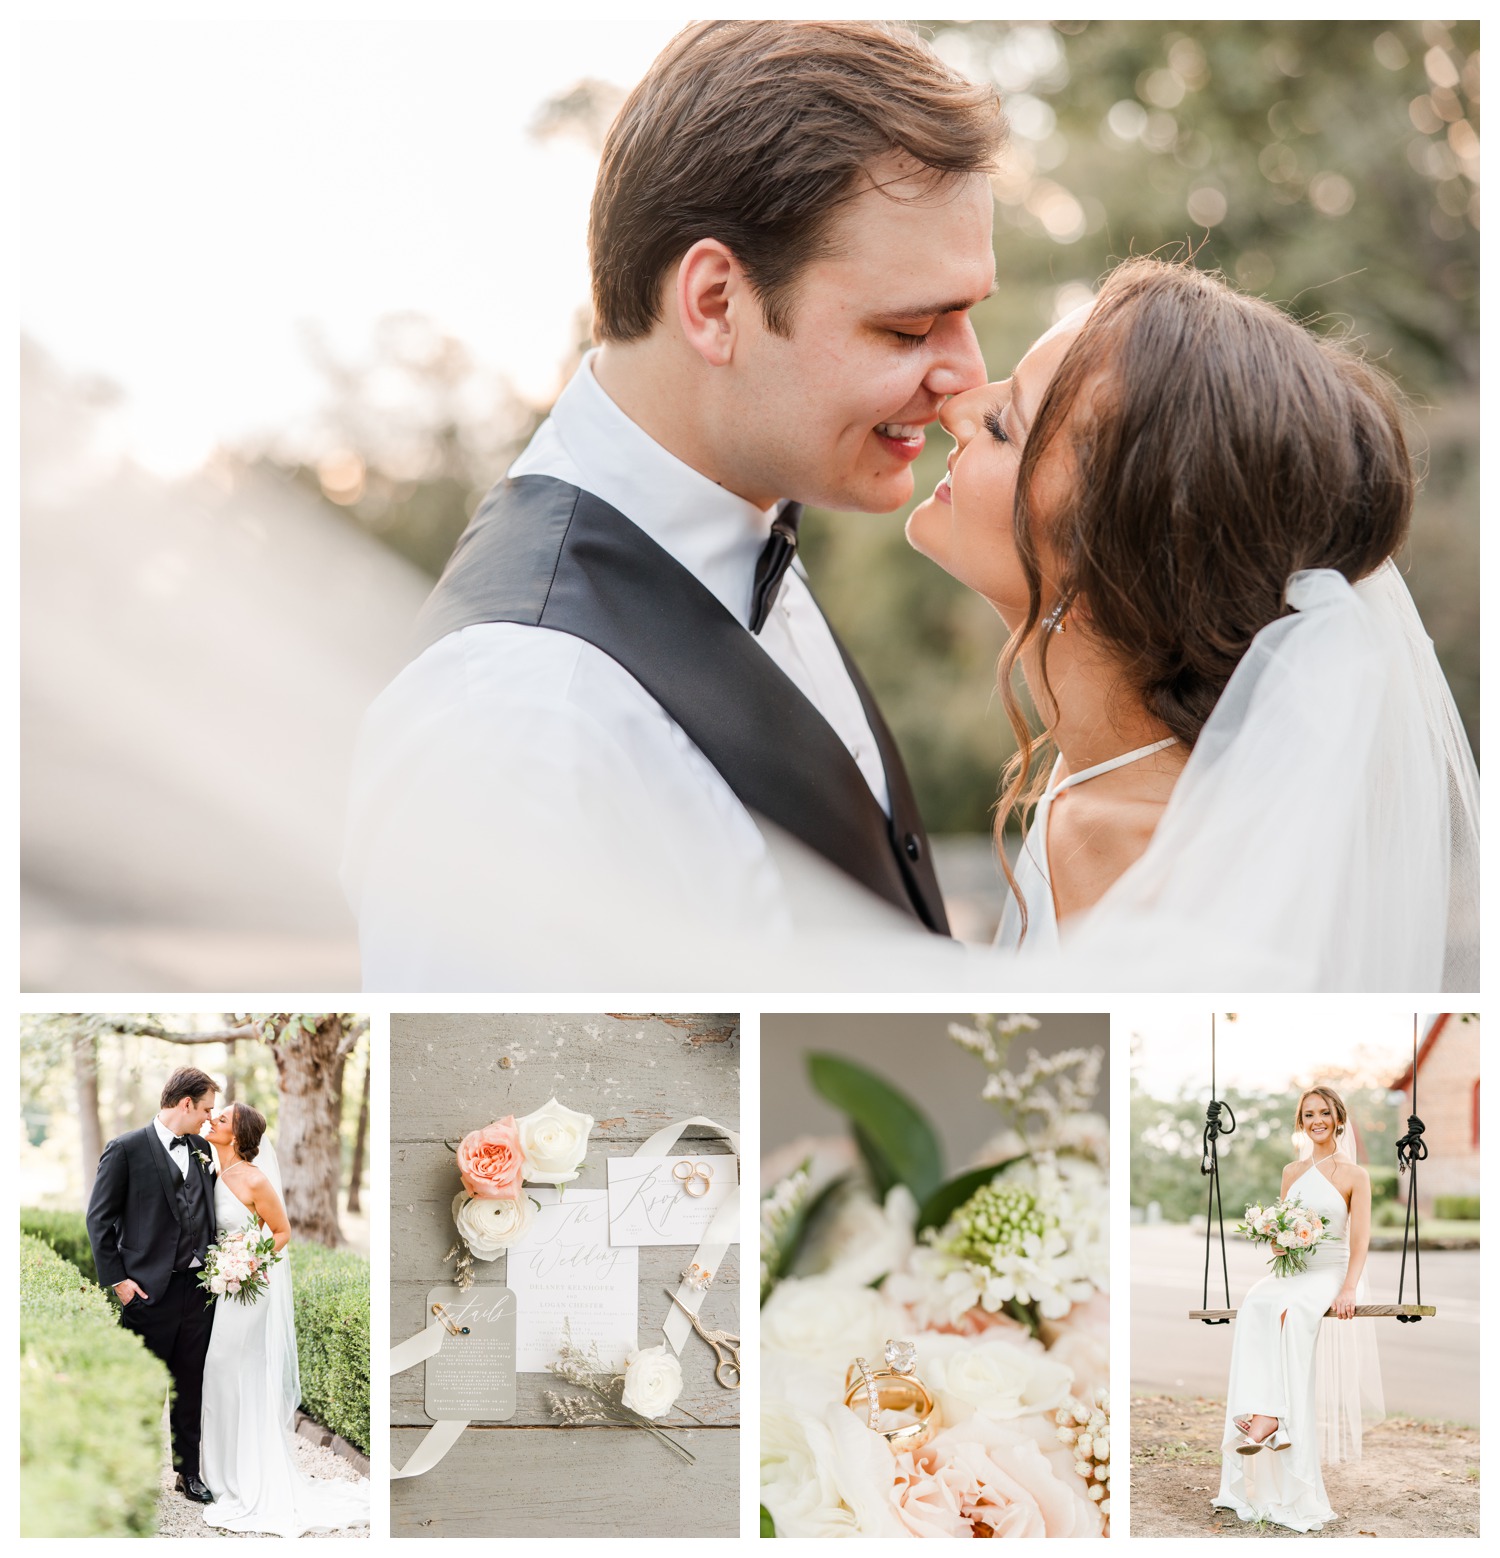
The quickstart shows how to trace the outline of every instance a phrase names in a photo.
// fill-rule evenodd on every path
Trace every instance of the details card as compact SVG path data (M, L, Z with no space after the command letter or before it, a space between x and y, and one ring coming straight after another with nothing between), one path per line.
M439 1305L451 1328L439 1352L426 1361L425 1409L433 1421L456 1420L495 1422L510 1420L516 1410L516 1306L513 1294L503 1287L476 1285L465 1291L453 1286L436 1287L428 1293L428 1318L437 1318L433 1307Z
M734 1154L709 1154L690 1157L633 1157L608 1159L609 1237L613 1246L699 1245L719 1207L738 1193L737 1158Z
M544 1373L559 1354L566 1319L576 1346L596 1344L603 1367L623 1370L627 1353L637 1346L638 1294L638 1262L636 1249L610 1246L606 1191L561 1187L528 1187L524 1193L535 1198L540 1206L531 1230L507 1252L507 1284L518 1301L517 1371Z

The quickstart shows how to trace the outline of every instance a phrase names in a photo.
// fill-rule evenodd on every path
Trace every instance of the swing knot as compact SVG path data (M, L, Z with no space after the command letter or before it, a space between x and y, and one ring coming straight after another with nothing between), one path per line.
M1408 1117L1407 1134L1400 1138L1396 1145L1399 1171L1405 1172L1427 1158L1428 1150L1423 1138L1425 1127L1421 1119L1414 1114ZM1413 1317L1398 1317L1404 1320Z
M1217 1137L1233 1134L1236 1128L1236 1122L1232 1109L1227 1103L1213 1098L1207 1107L1206 1120L1203 1136L1203 1154L1199 1172L1205 1176L1215 1173L1216 1145ZM1224 1114L1228 1114L1228 1124L1223 1123Z

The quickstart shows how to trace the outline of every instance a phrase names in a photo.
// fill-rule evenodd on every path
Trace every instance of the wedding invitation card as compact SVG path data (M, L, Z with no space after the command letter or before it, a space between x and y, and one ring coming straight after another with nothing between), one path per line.
M512 1418L516 1408L516 1351L517 1309L514 1295L503 1287L476 1285L465 1291L449 1284L430 1290L427 1299L428 1319L446 1319L449 1328L438 1353L426 1361L425 1410L434 1421L500 1422Z
M613 1246L699 1245L719 1208L738 1192L738 1158L732 1154L712 1154L693 1157L641 1156L608 1159L609 1239Z
M560 1187L527 1187L526 1193L541 1203L531 1230L507 1252L507 1284L517 1299L517 1371L544 1373L559 1354L566 1320L576 1347L596 1344L603 1367L623 1370L627 1353L637 1346L638 1294L638 1260L636 1248L610 1246L607 1191Z

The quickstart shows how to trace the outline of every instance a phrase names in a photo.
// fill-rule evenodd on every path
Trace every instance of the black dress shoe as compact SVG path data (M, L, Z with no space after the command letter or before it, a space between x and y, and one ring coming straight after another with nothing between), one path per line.
M214 1500L214 1496L210 1489L196 1475L187 1477L179 1474L177 1480L177 1490L193 1501L203 1504L211 1504Z

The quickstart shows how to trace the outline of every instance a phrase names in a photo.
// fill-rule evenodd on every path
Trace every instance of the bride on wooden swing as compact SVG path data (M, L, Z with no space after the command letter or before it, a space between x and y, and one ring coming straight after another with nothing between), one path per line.
M1355 1305L1366 1301L1364 1271L1371 1230L1370 1174L1355 1161L1354 1131L1344 1102L1332 1087L1308 1088L1299 1100L1294 1141L1299 1157L1283 1171L1280 1194L1329 1219L1329 1235L1308 1253L1305 1269L1287 1277L1268 1276L1252 1286L1238 1310L1227 1395L1222 1477L1214 1505L1235 1511L1245 1521L1268 1521L1298 1532L1318 1531L1336 1516L1323 1485L1323 1467L1361 1458L1363 1430L1385 1416L1372 1321L1354 1318Z

